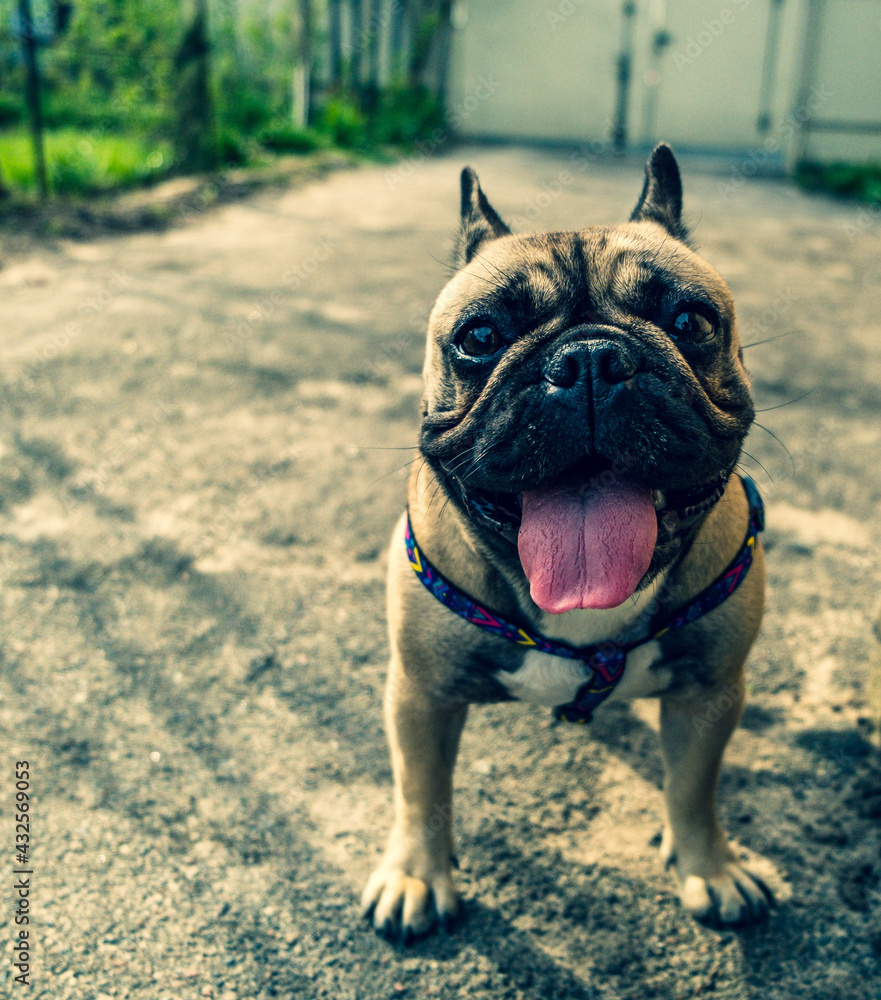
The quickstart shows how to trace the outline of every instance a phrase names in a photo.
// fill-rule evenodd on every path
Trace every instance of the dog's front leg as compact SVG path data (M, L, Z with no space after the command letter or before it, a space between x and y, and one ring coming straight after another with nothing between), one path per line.
M458 897L450 874L454 849L452 829L452 778L458 746L468 706L440 704L424 693L407 675L399 659L394 656L390 667L386 696L385 715L395 781L395 820L383 861L370 878L362 896L363 912L372 917L375 929L386 936L401 936L405 942L432 929L436 916L444 927L454 919L458 908Z
M773 900L770 892L761 880L742 866L730 846L717 817L715 799L720 766L725 746L741 715L744 699L743 675L739 673L736 678L712 688L691 694L679 692L663 697L661 705L661 738L665 772L664 788L667 813L667 823L661 847L662 856L677 874L682 902L692 915L702 921L725 924L751 923L764 919Z

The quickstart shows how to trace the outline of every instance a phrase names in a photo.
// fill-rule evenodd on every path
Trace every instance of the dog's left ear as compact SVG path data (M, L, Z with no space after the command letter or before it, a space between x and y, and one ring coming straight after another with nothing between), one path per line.
M510 234L510 230L489 203L480 186L477 175L471 167L464 167L461 176L461 223L456 246L456 262L462 267L472 260L483 243Z
M658 223L677 239L686 242L689 234L682 221L682 187L680 174L677 162L671 149L666 143L661 143L655 148L647 162L645 170L646 178L641 196L630 218L632 222L651 221Z

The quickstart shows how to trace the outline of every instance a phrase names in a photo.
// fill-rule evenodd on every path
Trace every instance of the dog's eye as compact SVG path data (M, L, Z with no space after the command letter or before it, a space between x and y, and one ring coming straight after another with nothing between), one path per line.
M713 338L718 330L718 322L710 318L705 309L691 304L683 304L675 308L670 330L671 334L677 339L684 342L694 344L705 342Z
M499 352L505 345L503 338L497 329L489 324L482 323L466 327L455 336L454 343L459 352L471 358L487 358Z

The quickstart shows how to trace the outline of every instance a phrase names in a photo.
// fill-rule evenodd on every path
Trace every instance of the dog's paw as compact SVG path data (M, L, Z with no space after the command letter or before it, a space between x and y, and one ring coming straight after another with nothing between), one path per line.
M680 898L686 909L698 920L712 926L755 924L764 921L774 903L774 897L762 879L736 862L728 862L722 871L704 877L697 875L687 875L680 881Z
M691 915L701 922L713 926L743 926L764 921L774 905L774 896L763 880L740 864L727 846L716 851L714 858L688 860L677 856L668 831L661 846L661 854L666 866L674 869L678 880L681 902Z
M389 864L380 866L369 879L362 895L361 906L364 917L371 920L375 931L390 940L399 940L405 945L433 930L438 924L445 930L452 926L459 909L459 897L448 871L414 873L399 865Z

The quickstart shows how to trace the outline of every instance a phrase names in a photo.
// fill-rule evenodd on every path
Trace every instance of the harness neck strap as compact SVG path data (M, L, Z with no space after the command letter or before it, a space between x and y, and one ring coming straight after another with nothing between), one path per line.
M568 721L584 723L590 721L593 710L611 694L623 676L627 654L632 650L703 617L719 606L735 592L745 578L754 558L757 535L764 529L764 506L757 488L750 477L742 475L741 480L749 505L749 522L744 543L735 558L709 586L648 634L640 639L622 643L614 640L583 647L577 647L545 637L535 630L511 621L480 605L440 573L427 559L416 542L408 513L405 529L405 543L409 561L418 578L434 597L461 618L482 629L522 647L582 662L587 676L572 703L554 709L555 717Z

